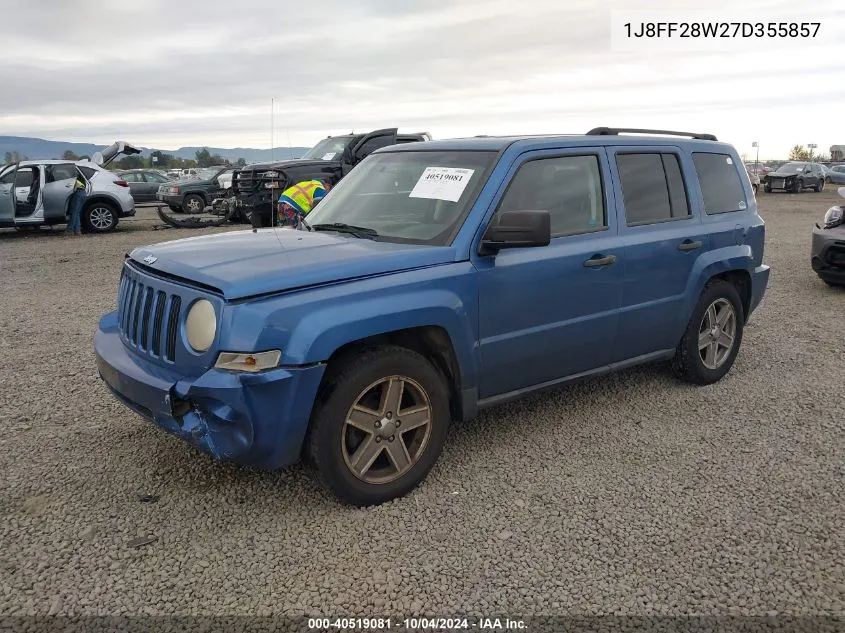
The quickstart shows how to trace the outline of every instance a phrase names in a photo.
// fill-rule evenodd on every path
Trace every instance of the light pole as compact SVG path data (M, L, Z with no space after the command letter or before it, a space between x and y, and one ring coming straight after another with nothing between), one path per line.
M760 171L759 170L759 143L755 141L755 142L752 143L752 147L757 149L756 150L755 169L755 173Z
M813 158L813 151L816 147L817 149L817 144L814 144L812 143L807 145L807 146L810 150L810 160L814 159Z

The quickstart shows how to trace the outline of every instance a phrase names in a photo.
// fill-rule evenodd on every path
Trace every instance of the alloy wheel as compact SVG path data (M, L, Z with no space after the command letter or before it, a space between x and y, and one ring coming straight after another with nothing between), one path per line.
M731 302L724 298L720 298L711 303L704 314L699 329L698 347L701 360L705 367L711 370L718 369L728 359L734 346L737 325L736 312Z
M359 395L347 413L341 436L343 458L351 473L364 482L372 484L382 484L391 482L403 476L417 463L427 447L432 429L432 406L428 395L419 383L405 376L394 375L381 378L364 389Z
M89 219L92 226L97 230L102 231L111 228L113 221L113 214L111 210L105 207L98 206L92 209L89 215Z

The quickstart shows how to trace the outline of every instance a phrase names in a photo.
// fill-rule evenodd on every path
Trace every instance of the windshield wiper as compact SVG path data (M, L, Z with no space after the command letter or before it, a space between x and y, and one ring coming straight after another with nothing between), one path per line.
M337 222L335 223L328 223L316 224L312 226L312 229L316 231L335 231L341 233L348 233L360 238L364 237L372 239L378 236L378 232L371 228L352 225Z
M304 217L300 219L300 224L305 227L306 231L312 231L314 230L311 226L305 219Z

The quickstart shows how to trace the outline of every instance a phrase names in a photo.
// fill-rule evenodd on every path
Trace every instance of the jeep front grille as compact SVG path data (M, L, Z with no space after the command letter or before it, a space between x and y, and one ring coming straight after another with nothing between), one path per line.
M145 285L125 273L121 278L118 293L117 312L118 318L118 327L125 342L148 354L171 362L175 361L176 346L181 308L181 296L174 294L169 294ZM166 333L163 347L162 345L162 333Z

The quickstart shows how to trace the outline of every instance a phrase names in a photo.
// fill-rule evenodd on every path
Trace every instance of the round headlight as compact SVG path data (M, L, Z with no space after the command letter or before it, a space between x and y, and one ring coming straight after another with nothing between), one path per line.
M189 310L186 322L186 335L189 343L194 350L201 352L207 351L211 346L214 340L216 333L216 317L213 305L204 298L195 302Z

